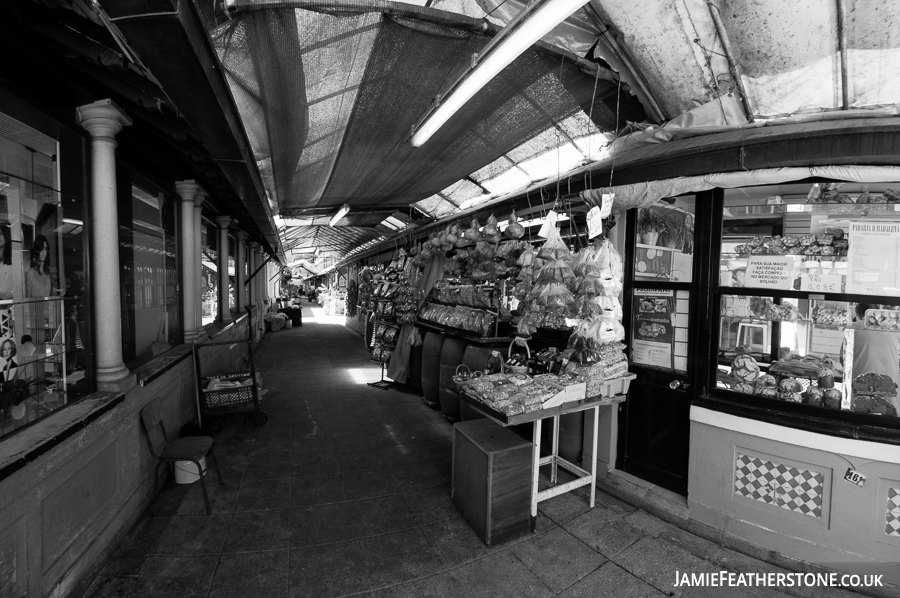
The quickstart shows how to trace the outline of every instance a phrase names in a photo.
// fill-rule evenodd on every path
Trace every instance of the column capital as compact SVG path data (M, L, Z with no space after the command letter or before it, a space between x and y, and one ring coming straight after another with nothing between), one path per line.
M194 196L194 202L195 208L202 208L202 203L205 198L210 194L202 187L201 188L198 184L198 188L196 193Z
M184 203L192 203L200 189L199 185L197 184L195 180L185 180L183 181L176 181L175 184L176 192Z
M239 230L235 232L235 236L239 242L243 242L247 239L248 235L245 231L241 230Z
M132 124L131 118L114 102L110 99L104 99L85 105L77 107L77 123L87 130L93 137L106 137L113 138L124 127Z
M216 221L220 229L228 229L232 221L231 217L227 215L221 215L216 217Z
M260 246L256 241L252 241L248 243L248 248L249 246L251 250L255 250Z

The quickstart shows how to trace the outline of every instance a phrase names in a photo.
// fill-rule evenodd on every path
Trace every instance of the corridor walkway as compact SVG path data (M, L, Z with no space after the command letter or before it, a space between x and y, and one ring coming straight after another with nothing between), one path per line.
M769 588L674 588L676 572L730 571L761 573L782 570L706 541L599 491L596 508L590 511L584 490L543 502L535 535L490 549L481 542L450 501L451 425L417 396L397 389L385 391L366 386L380 376L359 336L321 316L321 308L305 306L303 326L266 334L256 354L268 391L263 400L270 421L260 429L233 415L217 438L217 450L226 485L209 484L213 514L207 517L199 485L165 487L120 545L85 594L86 598L151 597L319 598L362 595L368 598L459 597L579 597L746 596L775 598L786 595ZM819 588L786 588L793 597L851 597L849 592Z

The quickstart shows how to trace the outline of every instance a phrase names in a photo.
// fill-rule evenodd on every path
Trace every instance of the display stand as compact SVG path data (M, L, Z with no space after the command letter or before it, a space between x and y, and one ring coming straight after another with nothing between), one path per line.
M368 383L366 384L369 386L386 390L396 384L393 380L385 380L384 376L385 368L385 364L381 362L381 378L379 381Z
M598 434L599 406L625 401L625 395L618 395L612 398L602 397L594 397L576 401L570 401L551 408L508 417L497 417L498 413L480 401L462 392L460 397L475 409L499 425L506 426L534 421L532 444L532 481L531 504L532 526L536 520L538 503L583 486L590 486L590 508L595 506L596 476L597 466L596 459L591 459L591 471L582 468L559 456L558 452L559 442L560 416L581 411L593 410L592 446L596 446ZM540 458L542 420L552 417L554 422L551 454ZM538 491L539 472L540 466L551 464L551 487L542 491ZM559 466L576 476L574 480L557 485L557 474Z

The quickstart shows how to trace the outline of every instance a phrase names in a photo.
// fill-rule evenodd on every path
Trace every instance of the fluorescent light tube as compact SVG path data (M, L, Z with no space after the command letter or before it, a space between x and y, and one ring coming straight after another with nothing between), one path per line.
M328 226L333 227L343 218L350 212L350 208L348 204L344 204L330 220Z
M477 64L460 79L432 113L416 128L410 140L412 147L420 147L425 143L467 102L483 87L521 54L574 12L586 4L588 0L537 0L535 7L530 11L528 6L494 38L477 58Z

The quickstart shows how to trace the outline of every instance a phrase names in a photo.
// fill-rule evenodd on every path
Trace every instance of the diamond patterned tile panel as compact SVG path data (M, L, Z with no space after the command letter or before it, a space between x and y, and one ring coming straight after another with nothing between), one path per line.
M888 487L885 532L885 534L891 536L900 536L900 488L896 488Z
M823 475L817 472L796 468L738 453L734 473L734 488L737 493L748 498L821 519L823 496Z

